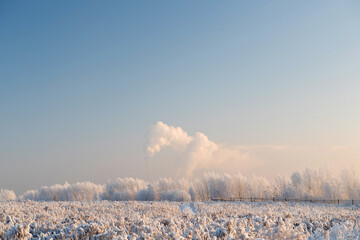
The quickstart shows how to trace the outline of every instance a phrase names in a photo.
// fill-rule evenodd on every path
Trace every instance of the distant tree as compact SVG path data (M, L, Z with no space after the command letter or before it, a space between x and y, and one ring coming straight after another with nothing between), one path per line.
M16 200L16 194L11 190L4 189L0 189L0 201L3 201Z

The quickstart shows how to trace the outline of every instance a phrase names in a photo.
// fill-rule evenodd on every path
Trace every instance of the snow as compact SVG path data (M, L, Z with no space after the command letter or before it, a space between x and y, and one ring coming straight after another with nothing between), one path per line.
M167 202L111 201L75 202L57 201L44 202L26 201L21 202L8 201L0 203L0 239L156 239L358 239L360 235L359 215L360 211L358 205L340 205L303 203L245 202Z

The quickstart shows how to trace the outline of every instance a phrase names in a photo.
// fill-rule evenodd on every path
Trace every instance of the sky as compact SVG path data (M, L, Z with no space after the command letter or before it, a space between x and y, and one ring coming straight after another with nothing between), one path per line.
M211 159L221 153L228 157L222 161L210 161L205 164L197 162L188 175L192 177L204 170L225 171L239 171L246 175L256 174L271 178L279 174L287 174L300 168L328 166L342 167L349 166L360 167L360 1L118 1L0 1L0 188L12 189L18 192L58 183L82 181L101 183L117 177L135 177L146 178L146 162L151 161L151 178L174 176L182 171L182 151L192 158L203 148L191 147L193 143L206 143L216 148L217 153L206 159ZM150 156L146 153L150 141L162 136L173 137L173 128L188 140L179 150L176 140L161 146L161 150Z

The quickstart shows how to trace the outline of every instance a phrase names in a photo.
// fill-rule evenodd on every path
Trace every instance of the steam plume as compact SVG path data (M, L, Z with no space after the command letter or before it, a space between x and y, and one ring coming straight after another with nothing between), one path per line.
M209 139L206 135L200 132L196 132L194 136L189 136L184 130L179 127L170 126L160 121L158 121L155 125L151 126L148 136L146 151L148 166L149 168L150 162L155 155L159 153L164 149L169 148L180 153L182 163L178 171L178 175L182 176L191 177L196 169L201 168L206 168L227 162L231 160L245 160L247 155L241 152L240 148L224 146L217 144Z

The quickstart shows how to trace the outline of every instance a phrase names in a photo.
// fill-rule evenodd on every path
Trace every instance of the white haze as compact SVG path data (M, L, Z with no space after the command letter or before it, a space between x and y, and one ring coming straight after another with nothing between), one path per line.
M200 132L196 132L191 135L180 127L171 126L159 121L151 126L147 135L145 157L148 165L147 168L151 180L155 177L184 177L188 179L208 171L213 171L227 173L235 173L239 171L248 176L254 174L266 177L273 178L280 174L289 174L294 171L299 170L303 170L308 167L313 168L320 168L326 165L329 166L339 167L356 165L356 160L359 153L357 149L353 149L345 146L317 146L295 145L262 144L256 145L232 145L214 142L206 135Z

